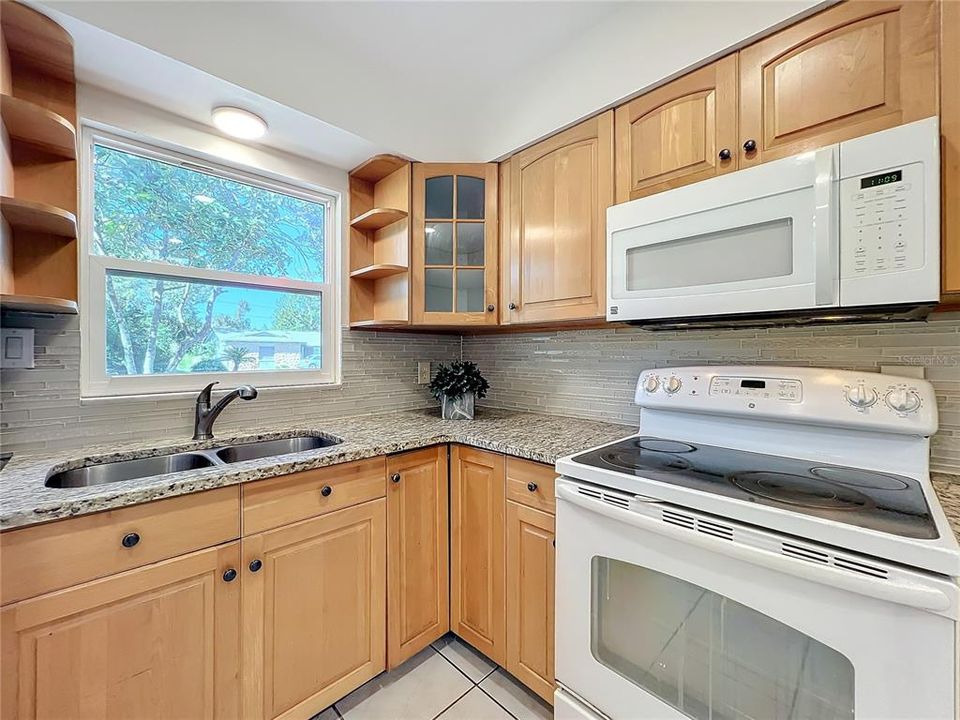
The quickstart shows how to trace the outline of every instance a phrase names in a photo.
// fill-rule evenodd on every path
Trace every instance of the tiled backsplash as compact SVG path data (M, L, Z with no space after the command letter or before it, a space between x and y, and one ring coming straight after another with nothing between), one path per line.
M463 358L477 362L492 386L484 405L554 413L637 425L639 412L632 400L639 372L652 367L706 364L768 364L818 366L876 371L883 365L922 365L936 389L940 413L940 431L933 439L932 464L936 469L960 472L960 313L943 313L926 323L832 326L808 328L666 332L652 332L626 326L608 329L464 337Z
M0 374L0 444L4 451L38 451L52 444L60 448L96 443L108 438L124 441L190 437L194 418L194 396L184 396L95 400L80 401L79 373L80 343L77 318L25 318L3 317L4 324L36 328L36 368L28 370L3 370ZM261 422L300 424L330 417L426 407L436 404L425 385L417 385L417 360L446 361L460 357L460 338L453 336L401 333L381 333L345 330L343 340L343 383L331 388L293 388L261 390L259 398L251 402L235 401L216 422L220 432L241 430L252 417Z

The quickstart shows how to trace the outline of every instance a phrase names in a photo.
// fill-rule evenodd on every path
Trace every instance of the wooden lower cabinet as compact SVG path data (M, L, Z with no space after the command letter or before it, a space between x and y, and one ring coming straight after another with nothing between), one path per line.
M451 455L451 630L500 666L505 664L504 543L505 484L504 456L454 444Z
M240 582L224 580L224 572L238 568L239 543L233 542L5 606L0 615L2 662L0 716L8 720L87 718L134 718L141 720L176 718L206 719L239 717L240 614Z
M449 631L450 627L449 588L449 506L448 448L444 445L392 456L387 459L387 661L390 668L397 666Z
M243 718L309 718L385 669L386 500L378 499L243 539Z
M508 500L506 507L506 669L547 701L553 703L555 676L554 664L555 530L555 519L553 515Z

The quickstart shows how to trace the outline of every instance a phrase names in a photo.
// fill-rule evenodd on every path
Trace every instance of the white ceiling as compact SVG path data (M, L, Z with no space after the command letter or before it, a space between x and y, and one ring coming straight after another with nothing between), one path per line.
M814 5L820 0L723 0L578 1L454 2L279 2L275 1L225 2L169 0L80 0L47 2L44 6L84 22L58 17L76 37L78 78L206 123L211 105L233 102L262 114L272 127L265 143L347 169L374 152L393 151L419 160L482 161L494 159L723 50Z

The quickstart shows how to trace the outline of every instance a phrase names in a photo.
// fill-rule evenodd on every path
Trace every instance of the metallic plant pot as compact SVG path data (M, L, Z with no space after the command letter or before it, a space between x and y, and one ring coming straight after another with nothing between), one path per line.
M472 391L462 395L454 397L443 396L442 401L442 418L446 420L453 420L462 419L471 420L474 418L475 402L475 395Z

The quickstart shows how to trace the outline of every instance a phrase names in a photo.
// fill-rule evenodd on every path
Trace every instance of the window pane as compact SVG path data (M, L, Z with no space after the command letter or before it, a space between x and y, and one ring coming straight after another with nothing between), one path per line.
M438 222L436 223L427 223L425 227L425 265L453 265L453 250L452 223L446 222Z
M456 303L458 312L482 312L484 308L484 270L471 270L457 270L457 282Z
M855 717L855 680L853 664L843 654L798 630L722 595L666 574L615 559L595 556L592 561L593 613L591 635L592 654L601 663L695 720L739 719L790 720L805 718L821 720L849 720Z
M485 180L480 178L465 176L457 176L457 219L484 219L484 202Z
M325 205L103 146L94 145L93 253L115 257L317 282L324 281Z
M321 298L319 294L244 287L201 281L188 281L167 277L108 271L107 276L106 333L107 374L111 376L308 369L320 369L322 364L321 321Z
M453 269L425 269L425 311L430 312L451 312L453 308Z
M468 266L482 266L484 262L484 223L457 223L457 264Z
M453 219L453 176L441 176L425 179L425 217L429 219Z

